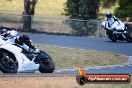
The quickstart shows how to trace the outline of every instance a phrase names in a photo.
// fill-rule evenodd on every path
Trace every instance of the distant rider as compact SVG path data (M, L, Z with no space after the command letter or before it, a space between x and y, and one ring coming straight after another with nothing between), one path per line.
M105 20L103 24L102 22L102 24L106 30L113 30L111 31L118 30L124 30L125 28L124 22L123 24L119 19L114 16L113 16L111 12L106 12L105 17L106 15L106 20ZM116 27L116 28L115 29L115 27Z

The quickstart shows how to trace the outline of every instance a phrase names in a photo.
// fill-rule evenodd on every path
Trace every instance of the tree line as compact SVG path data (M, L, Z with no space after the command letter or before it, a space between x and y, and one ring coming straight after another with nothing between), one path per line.
M132 17L132 0L67 0L67 2L65 4L65 10L64 8L65 12L64 15L69 16L69 18L82 19L87 20L92 19L96 19L97 17L99 7L101 2L104 4L102 6L105 8L112 8L110 7L116 4L114 3L118 3L119 6L114 10L114 15L121 19L123 19L128 16L131 17Z
M81 19L86 20L93 19L97 19L98 16L97 16L99 8L101 2L103 2L103 7L105 8L109 8L116 3L120 4L119 5L119 7L117 7L114 11L114 15L121 19L123 19L128 16L132 18L132 0L67 0L65 4L65 8L64 9L65 13L62 14L66 16L67 16L72 19ZM31 24L34 15L35 13L35 7L37 3L38 0L24 0L24 9L22 17L23 15L23 29L25 29L26 31L26 29L30 30L31 28L32 22Z

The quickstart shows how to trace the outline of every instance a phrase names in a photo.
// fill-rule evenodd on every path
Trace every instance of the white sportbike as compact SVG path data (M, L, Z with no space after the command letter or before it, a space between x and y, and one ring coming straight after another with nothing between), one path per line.
M55 67L54 63L51 57L46 53L40 50L37 51L39 52L35 52L28 50L27 50L21 46L18 45L13 43L8 40L6 40L6 41L0 38L0 70L4 73L25 73L30 72L34 73L37 69L38 70L42 73L52 73L54 71Z
M115 21L110 27L109 29L108 25L108 21L104 20L106 21L104 21L101 23L102 27L106 30L106 34L108 35L109 39L110 39L114 42L118 41L116 40L126 41L130 43L132 42L132 37L130 35L129 29L123 22L119 20L120 21Z

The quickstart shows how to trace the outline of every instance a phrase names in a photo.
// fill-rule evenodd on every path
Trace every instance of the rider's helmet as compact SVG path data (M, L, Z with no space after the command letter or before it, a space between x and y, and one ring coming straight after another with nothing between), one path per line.
M28 36L26 35L22 35L18 36L15 40L16 43L22 45L25 43L25 44L29 44L30 42L30 40Z
M28 36L27 35L23 35L19 37L19 41L25 43L31 42L30 41L30 40Z
M112 13L108 11L109 12L105 12L107 13L105 14L107 18L111 18L112 17Z
M30 38L26 35L19 35L21 36L17 36L15 40L15 43L19 45L24 45L25 43L28 47L33 49L36 50L35 46L31 44L33 43L31 42Z

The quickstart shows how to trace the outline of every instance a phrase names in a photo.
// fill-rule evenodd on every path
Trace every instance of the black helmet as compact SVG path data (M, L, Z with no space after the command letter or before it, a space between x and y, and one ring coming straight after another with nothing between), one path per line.
M19 42L24 43L30 42L30 40L28 36L26 35L21 35L19 38Z
M110 12L106 12L106 14L105 14L107 18L111 18L112 17L112 13Z

